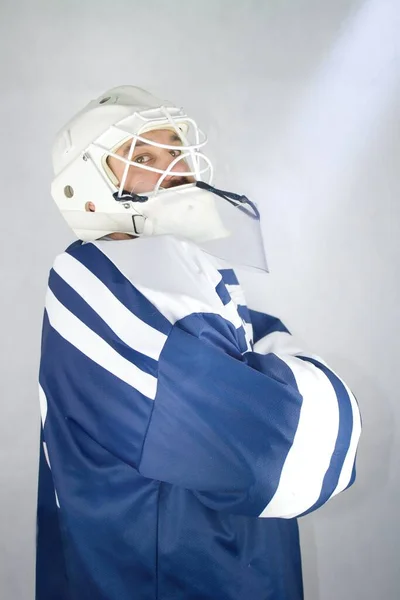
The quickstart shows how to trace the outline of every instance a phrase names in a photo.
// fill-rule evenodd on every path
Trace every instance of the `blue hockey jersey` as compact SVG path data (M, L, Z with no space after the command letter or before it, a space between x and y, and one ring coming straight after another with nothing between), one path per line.
M356 448L360 433L360 418L355 398L344 382L318 357L302 352L280 320L248 308L234 270L221 268L194 244L169 236L113 242L76 243L56 259L50 274L43 328L39 389L42 420L42 438L39 480L36 599L46 600L299 600L303 597L297 517L320 506L353 483Z

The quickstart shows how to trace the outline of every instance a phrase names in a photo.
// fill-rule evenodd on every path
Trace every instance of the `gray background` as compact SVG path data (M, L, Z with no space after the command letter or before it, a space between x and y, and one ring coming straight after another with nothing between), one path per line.
M182 104L210 135L209 155L215 160L218 184L247 194L261 204L266 247L271 273L263 288L253 287L259 307L279 316L310 350L320 355L345 378L360 402L365 430L359 453L357 485L317 513L301 520L306 600L398 599L400 542L398 519L399 493L399 318L400 222L399 185L400 5L398 0L355 0L187 1L85 0L31 1L2 0L0 10L1 84L1 212L0 227L2 291L0 301L2 342L0 447L1 457L0 556L0 598L18 600L33 599L36 480L39 420L36 382L43 303L47 274L53 258L73 239L48 194L51 179L50 148L54 133L75 111L110 86L133 83Z

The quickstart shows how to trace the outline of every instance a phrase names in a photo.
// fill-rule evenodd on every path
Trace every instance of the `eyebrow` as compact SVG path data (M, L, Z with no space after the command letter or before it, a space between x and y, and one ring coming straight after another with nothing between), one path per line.
M137 147L144 146L150 146L153 144L145 143L147 142L141 140L137 140L135 146L135 150ZM173 142L177 141L181 142L182 141L179 136L175 133L171 133L170 141ZM125 151L131 147L132 141L130 140L124 147L124 151Z

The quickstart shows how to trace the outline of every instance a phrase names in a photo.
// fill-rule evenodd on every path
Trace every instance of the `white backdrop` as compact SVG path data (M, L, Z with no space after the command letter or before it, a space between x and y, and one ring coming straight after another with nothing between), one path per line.
M33 599L35 515L39 413L36 385L42 312L47 273L55 255L73 239L53 204L48 190L51 178L50 149L54 133L77 110L108 87L125 83L138 85L184 106L210 135L210 156L215 160L217 185L245 193L261 205L266 246L271 272L264 287L254 288L259 308L276 315L311 349L342 375L357 396L363 413L364 433L359 454L357 483L352 489L316 513L301 520L306 600L397 600L400 581L399 491L400 409L396 367L400 353L400 212L399 193L400 5L398 0L210 0L162 1L112 0L2 0L0 7L1 92L1 136L0 157L2 204L0 227L2 291L0 303L2 341L0 446L1 490L0 523L0 596L6 600Z

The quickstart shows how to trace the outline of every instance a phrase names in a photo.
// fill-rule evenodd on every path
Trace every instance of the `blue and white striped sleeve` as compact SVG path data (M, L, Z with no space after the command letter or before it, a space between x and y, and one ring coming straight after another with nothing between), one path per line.
M360 418L355 398L342 380L319 359L304 355L294 346L290 335L279 320L251 311L255 337L254 351L240 356L228 355L190 335L176 324L169 336L160 359L157 397L142 453L140 469L143 474L191 489L200 500L213 509L260 517L293 518L316 509L353 482L356 449L360 433Z
M158 360L172 325L123 275L93 244L87 244L77 252L72 250L58 256L50 273L43 326L41 359L39 376L41 408L44 437L55 479L65 469L63 456L79 452L75 438L76 428L136 469L139 460L144 437L157 389ZM60 477L56 487L61 496L64 478Z
M301 408L298 422L291 445L283 464L279 483L274 496L260 515L264 517L275 516L291 517L310 512L318 508L334 496L346 489L354 482L356 453L361 430L361 419L356 399L344 381L319 357L304 352L296 344L290 333L279 319L251 310L250 314L254 333L254 353L252 363L262 369L268 369L269 360L278 361L286 374L287 382L296 387L301 395Z

